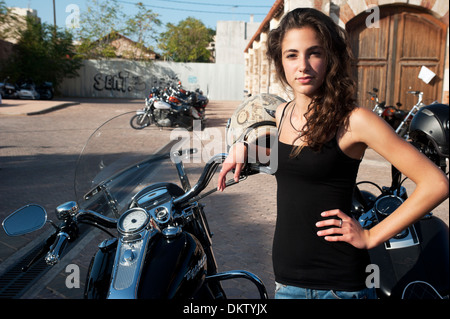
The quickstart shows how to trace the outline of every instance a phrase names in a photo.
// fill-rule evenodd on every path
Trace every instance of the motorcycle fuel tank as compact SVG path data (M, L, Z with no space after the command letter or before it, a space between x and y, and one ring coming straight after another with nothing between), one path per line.
M207 258L201 245L195 237L185 231L172 238L167 238L160 234L155 237L148 251L138 288L138 299L169 299L178 298L185 299L192 298L204 283L207 269Z
M207 270L207 263L206 256L198 240L187 232L183 232L172 238L167 238L160 233L154 236L147 252L138 286L137 299L171 299L176 298L187 299L192 298L204 283ZM99 250L91 262L85 288L84 297L88 299L105 299L110 297L110 283L112 279L113 267L117 246L117 240L108 240L101 244Z
M448 228L444 222L438 218L431 216L422 219L413 225L417 235L418 243L395 249L388 249L384 243L369 251L372 263L378 266L380 270L379 283L379 288L377 292L379 298L393 298L397 299L401 298L404 290L409 283L416 281L423 281L433 286L441 295L445 295L449 294L449 271L450 267L449 262L449 233Z
M170 104L167 103L163 101L155 101L154 106L157 109L171 109L171 108Z

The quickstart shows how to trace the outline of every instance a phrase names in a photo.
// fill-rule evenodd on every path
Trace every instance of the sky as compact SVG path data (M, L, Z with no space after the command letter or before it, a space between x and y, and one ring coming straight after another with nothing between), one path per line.
M159 18L163 24L169 23L176 24L190 16L200 20L209 28L216 29L217 21L250 21L250 15L253 14L255 22L261 22L267 14L276 0L138 0L117 0L125 14L131 14L135 13L135 2L142 2L146 7L154 12L159 14ZM42 22L53 24L53 0L5 0L7 7L15 7L35 9ZM73 8L78 8L81 16L85 10L89 1L85 0L55 0L56 14L56 24L60 27L65 27L66 21L73 12Z

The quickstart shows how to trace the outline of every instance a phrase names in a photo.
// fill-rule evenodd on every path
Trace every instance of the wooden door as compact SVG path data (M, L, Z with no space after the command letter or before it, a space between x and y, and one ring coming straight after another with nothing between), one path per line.
M430 103L435 100L440 101L442 97L446 32L446 25L429 14L407 7L380 7L380 14L379 27L366 28L366 18L369 13L361 14L348 22L346 28L350 35L351 44L357 61L354 70L358 83L358 104L370 108L374 105L367 93L375 87L379 89L380 101L386 101L388 105L394 105L399 101L402 105L402 109L409 110L416 102L416 97L405 92L412 90L424 91L424 103ZM437 75L428 85L417 77L423 65L424 65Z

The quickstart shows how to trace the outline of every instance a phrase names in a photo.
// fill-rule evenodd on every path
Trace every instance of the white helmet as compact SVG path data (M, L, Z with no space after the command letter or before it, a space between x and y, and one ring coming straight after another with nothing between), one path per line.
M226 140L228 149L237 141L246 141L250 143L256 143L261 138L265 138L269 135L274 135L276 132L275 125L275 114L276 108L282 103L287 102L278 96L271 94L264 93L252 96L246 99L237 107L227 124Z

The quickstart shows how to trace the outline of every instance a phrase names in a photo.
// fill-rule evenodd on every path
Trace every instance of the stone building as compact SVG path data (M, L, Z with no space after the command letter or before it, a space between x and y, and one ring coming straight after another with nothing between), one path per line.
M26 8L11 7L13 8L8 8L9 11L5 21L0 27L0 39L3 35L3 40L15 44L18 42L19 38L18 36L20 32L26 29L26 17L37 19L37 21L41 21L37 14L37 10Z
M406 92L410 90L418 90L424 92L424 103L430 103L436 100L449 104L449 2L445 0L333 0L276 0L268 14L249 42L245 50L246 71L245 76L245 88L250 94L273 93L290 100L293 96L277 82L273 68L265 56L267 35L270 30L277 27L282 17L288 12L298 7L309 7L318 9L330 16L337 23L348 31L357 62L353 69L358 83L358 103L363 106L372 107L367 91L375 87L379 89L379 98L386 101L389 106L398 102L402 103L402 108L409 110L416 102L416 97ZM429 84L417 77L424 66L435 74Z

